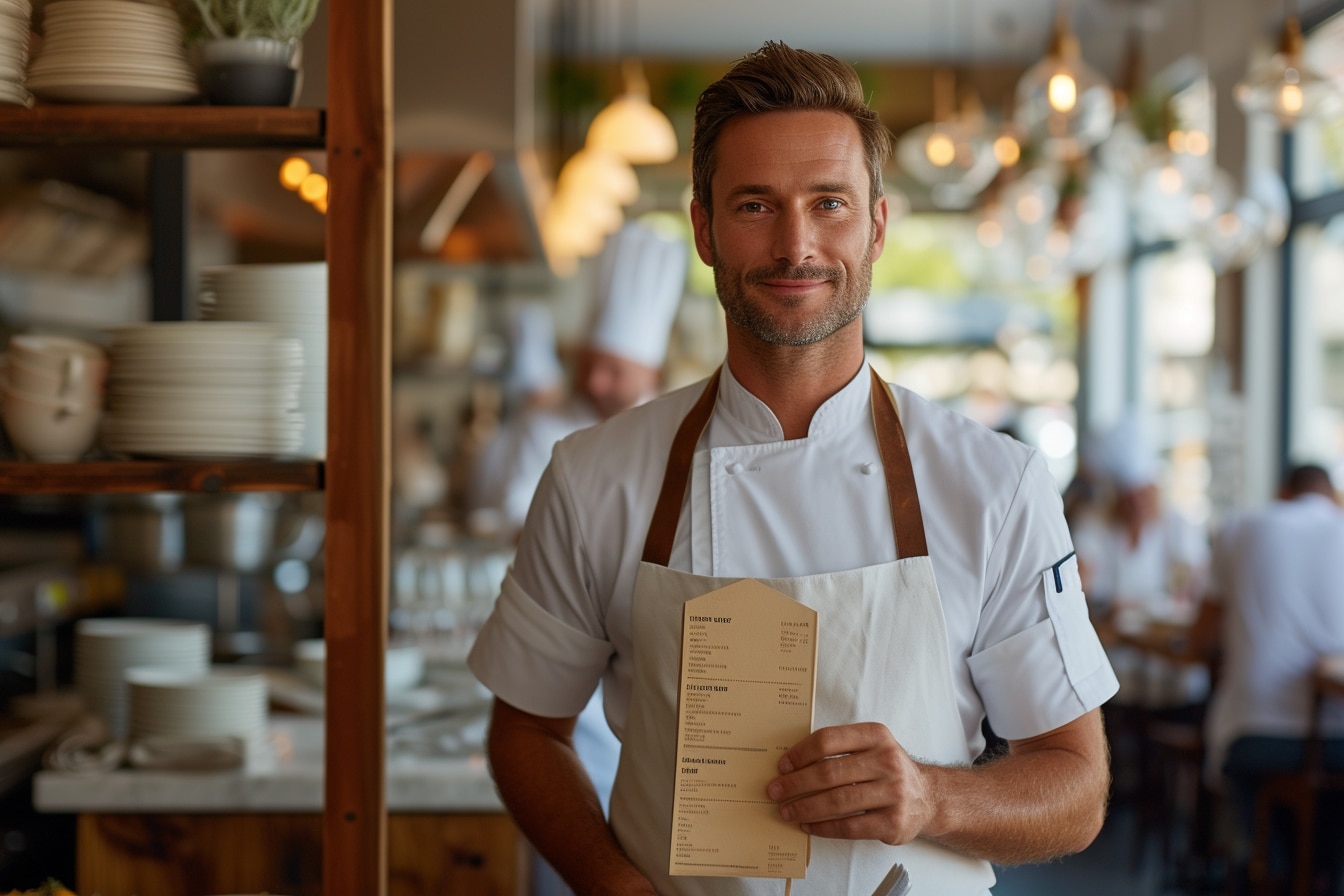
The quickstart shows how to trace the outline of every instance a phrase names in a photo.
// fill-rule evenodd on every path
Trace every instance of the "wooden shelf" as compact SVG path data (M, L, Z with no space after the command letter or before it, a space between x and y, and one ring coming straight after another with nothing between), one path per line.
M72 463L0 462L0 494L71 494L104 493L287 491L316 491L324 488L325 466L321 461L281 461L259 460L227 461L99 461Z
M0 105L0 146L14 147L33 146L121 147L138 149L251 148L269 147L324 148L326 140L326 110L316 108L195 106L40 105L30 109Z

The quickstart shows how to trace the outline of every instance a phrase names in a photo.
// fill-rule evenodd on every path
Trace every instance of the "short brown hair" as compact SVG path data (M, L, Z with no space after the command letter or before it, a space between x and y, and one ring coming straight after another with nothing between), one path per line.
M781 42L771 41L740 60L723 77L706 88L697 102L692 143L693 195L711 216L710 185L715 166L714 150L723 126L736 115L776 111L819 110L840 112L852 118L858 126L870 172L871 200L875 205L882 194L882 170L892 151L892 135L865 101L862 84L853 67L829 55L794 49Z

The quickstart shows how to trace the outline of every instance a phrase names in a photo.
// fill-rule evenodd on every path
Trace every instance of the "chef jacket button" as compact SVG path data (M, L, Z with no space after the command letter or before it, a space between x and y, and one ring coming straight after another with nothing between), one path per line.
M870 475L874 472L875 466L873 462L863 462L859 468L862 474L866 475Z
M733 461L726 466L726 472L730 475L735 475L742 470L742 464Z

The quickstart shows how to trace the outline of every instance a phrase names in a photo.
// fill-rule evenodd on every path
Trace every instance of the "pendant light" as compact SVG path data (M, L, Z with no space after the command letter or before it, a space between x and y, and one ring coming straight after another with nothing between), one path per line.
M1055 23L1047 56L1027 70L1016 86L1016 117L1032 144L1039 145L1046 155L1056 159L1077 159L1104 139L1112 127L1115 111L1111 87L1098 72L1083 62L1077 38L1070 29L1065 5L1061 4Z
M988 185L1000 168L995 156L992 136L987 129L983 113L975 101L969 101L958 114L951 114L954 98L954 77L950 69L940 68L934 72L934 120L905 132L897 142L896 153L898 163L911 177L930 188L932 201L940 208L965 208Z
M631 165L658 164L672 161L679 151L676 135L668 116L651 104L649 86L640 61L632 56L622 63L624 91L598 113L590 125L586 140L586 145L610 151L623 158ZM628 0L625 9L625 25L627 46L633 51L636 35L634 0Z
M1299 20L1292 7L1292 0L1287 0L1284 26L1277 52L1268 60L1254 67L1243 80L1235 86L1233 94L1238 105L1249 114L1267 114L1273 116L1282 129L1291 129L1301 120L1318 116L1338 108L1340 98L1338 90L1330 80L1308 67L1303 57L1304 42Z

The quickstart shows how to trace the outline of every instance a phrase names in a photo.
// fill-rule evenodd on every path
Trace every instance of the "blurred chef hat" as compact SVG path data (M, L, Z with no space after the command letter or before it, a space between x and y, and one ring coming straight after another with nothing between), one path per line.
M684 290L689 251L684 241L639 222L629 222L609 238L598 260L596 307L589 339L590 346L656 369L663 366L673 322Z
M544 391L561 384L564 373L557 355L553 314L548 306L537 301L523 301L510 309L507 327L511 356L505 383L509 389L518 395L529 395Z
M1117 423L1100 434L1093 444L1095 464L1120 490L1133 490L1156 482L1158 473L1157 457L1147 429L1138 415L1128 411Z

